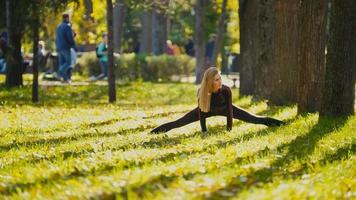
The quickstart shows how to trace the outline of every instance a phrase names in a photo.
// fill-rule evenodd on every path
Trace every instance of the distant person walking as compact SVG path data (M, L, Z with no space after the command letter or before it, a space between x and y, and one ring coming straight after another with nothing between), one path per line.
M68 76L69 80L71 80L72 74L72 72L77 62L77 54L76 49L72 48L70 49L71 55L71 63L70 67L68 71ZM77 34L76 33L73 29L72 32L73 30L73 38L75 38Z
M174 48L171 40L167 40L166 43L165 53L168 55L174 55Z
M65 83L70 83L69 71L71 66L72 61L71 56L71 48L75 48L75 44L72 29L70 25L69 15L67 14L63 14L62 19L63 20L61 24L57 27L56 36L56 48L58 53L59 61L59 78L62 78Z
M186 45L185 46L185 50L186 54L192 57L196 56L195 55L194 47L194 43L192 39L189 39Z
M209 38L209 40L207 44L206 45L205 50L205 54L206 62L208 62L210 64L212 61L213 53L215 46L216 39L216 35L215 34L211 34Z
M108 55L107 50L108 36L105 32L102 36L102 41L98 46L96 50L97 57L98 57L101 70L101 75L100 73L97 77L93 76L89 79L92 81L94 81L102 79L107 79L108 71Z

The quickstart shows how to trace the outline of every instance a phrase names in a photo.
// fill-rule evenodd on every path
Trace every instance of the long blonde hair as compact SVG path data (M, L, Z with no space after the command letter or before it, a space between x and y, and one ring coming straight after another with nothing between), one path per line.
M209 112L210 110L211 94L213 90L213 84L214 78L219 72L217 68L215 67L209 67L205 72L202 81L201 86L198 92L198 104L201 111L205 112Z

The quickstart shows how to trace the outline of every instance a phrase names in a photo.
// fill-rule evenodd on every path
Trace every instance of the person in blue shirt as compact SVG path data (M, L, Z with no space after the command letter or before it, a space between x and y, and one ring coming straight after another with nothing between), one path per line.
M216 36L215 34L211 34L208 42L206 45L205 49L205 53L206 61L210 63L212 60L214 48L215 48Z
M105 32L102 37L102 42L98 45L97 50L97 57L99 58L99 62L101 69L101 74L100 74L96 77L91 77L91 80L94 81L102 79L107 79L108 71L108 61L107 48L107 44L108 40L107 35Z
M63 82L70 83L70 78L68 75L69 69L70 71L71 61L71 48L75 49L75 45L72 28L71 28L68 14L63 14L62 18L63 20L61 24L57 27L56 36L56 46L58 54L59 60L59 78L63 78Z

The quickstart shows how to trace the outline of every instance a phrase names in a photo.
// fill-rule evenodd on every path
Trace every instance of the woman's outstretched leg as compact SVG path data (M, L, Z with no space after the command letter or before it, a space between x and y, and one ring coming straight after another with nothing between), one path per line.
M268 117L255 115L246 111L246 110L233 106L233 118L241 120L247 122L257 124L263 124L267 126L280 126L284 124L284 122L280 120Z
M199 120L199 117L198 108L196 108L186 114L182 117L175 121L166 123L157 127L150 132L152 133L167 132L172 129L176 128L181 127L188 124Z

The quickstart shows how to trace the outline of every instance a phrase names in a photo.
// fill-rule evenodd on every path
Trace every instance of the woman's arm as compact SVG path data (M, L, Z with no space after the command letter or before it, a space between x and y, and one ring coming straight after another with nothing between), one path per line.
M232 127L233 109L232 106L232 96L231 89L229 87L225 86L226 87L226 91L227 107L227 130L230 131L231 131Z
M197 107L198 111L198 116L200 123L202 131L202 132L206 132L207 131L206 124L206 118L202 112L201 111L199 107L199 95L200 87L197 92L198 104L198 109Z
M206 132L207 131L206 124L206 118L203 112L202 113L199 107L198 108L198 114L199 118L202 131L202 132Z

